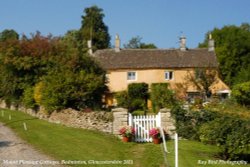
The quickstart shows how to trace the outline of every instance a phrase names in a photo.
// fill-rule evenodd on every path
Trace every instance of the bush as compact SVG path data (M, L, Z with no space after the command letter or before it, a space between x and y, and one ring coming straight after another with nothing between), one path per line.
M176 124L176 128L177 132L180 136L184 138L189 139L199 140L199 129L203 124L211 121L218 117L220 115L216 112L214 112L206 110L194 111L190 110L188 111L177 105L171 111L171 113L175 119Z
M222 153L222 157L225 159L238 159L240 155L244 153L250 146L250 127L249 129L250 122L239 118L226 116L223 116L205 124L200 128L200 137L201 141L205 143L214 144L218 145L221 149Z
M148 84L144 83L133 83L128 85L128 107L129 111L133 111L139 109L143 109L144 111L147 107L148 91Z
M175 100L173 91L172 91L168 88L169 84L167 83L155 83L151 85L151 89L150 96L152 103L154 113L155 112L162 108L168 107L166 108L171 108L176 104L176 100Z
M236 100L238 103L243 105L250 106L250 80L249 82L245 82L240 84L235 85L232 91L232 95Z
M148 84L144 83L131 83L133 84L129 84L128 87L128 96L132 99L138 99L136 98L143 99L147 99L148 95Z
M120 107L128 108L128 100L129 102L128 96L128 92L126 91L120 91L119 93L118 91L115 95L115 99L117 100L117 105Z
M22 99L24 106L25 104L25 107L29 108L33 108L33 109L37 107L37 105L34 98L34 89L33 87L29 87L24 90L23 101Z
M97 108L101 106L101 102L102 96L106 87L104 86L105 81L103 75L99 75L92 73L88 73L83 70L79 71L80 72L75 71L67 70L60 70L54 71L45 76L42 81L43 83L41 98L41 105L45 107L49 111L58 110L66 108L71 108L79 110L90 107L91 108Z

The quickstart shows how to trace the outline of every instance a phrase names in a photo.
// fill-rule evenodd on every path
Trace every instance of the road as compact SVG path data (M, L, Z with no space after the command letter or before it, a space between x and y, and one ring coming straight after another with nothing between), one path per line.
M52 163L57 164L61 162L59 161L53 160L52 158L47 156L43 154L39 151L35 149L31 146L15 135L15 133L9 128L0 123L0 167L58 167L62 165L52 165Z

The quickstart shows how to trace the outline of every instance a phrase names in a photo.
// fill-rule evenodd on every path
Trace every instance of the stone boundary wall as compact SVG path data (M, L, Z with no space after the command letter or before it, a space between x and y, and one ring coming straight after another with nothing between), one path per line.
M22 106L13 106L15 105L7 106L3 100L0 100L0 108L2 108L20 111L41 119L54 123L62 124L71 127L95 130L116 135L119 135L119 129L125 126L129 126L128 114L128 110L123 108L115 108L110 112L101 111L95 112L81 112L76 110L70 109L66 109L59 112L54 111L51 115L46 115L43 108L40 108L36 111L32 109L28 109ZM162 109L159 111L161 118L161 127L169 134L170 138L173 138L176 129L174 120L171 116L170 109Z
M5 102L1 100L0 103L0 108L2 108L21 111L30 115L36 117L40 119L46 120L53 123L62 124L66 126L71 127L87 129L92 130L96 130L107 133L113 133L113 113L111 112L100 111L94 112L82 112L72 109L66 109L59 112L54 111L49 115L45 114L44 109L40 107L36 112L35 110L26 108L22 106L16 106L12 105L8 107Z

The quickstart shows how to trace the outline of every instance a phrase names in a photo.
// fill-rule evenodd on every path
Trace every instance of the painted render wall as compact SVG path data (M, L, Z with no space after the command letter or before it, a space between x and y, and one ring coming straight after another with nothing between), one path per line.
M150 85L150 84L155 83L169 83L171 87L171 88L176 89L176 84L182 84L186 82L186 80L185 79L188 73L194 73L194 69L190 68L184 68L180 69L144 69L140 70L136 69L136 70L131 69L127 70L117 70L109 71L107 75L108 81L108 86L111 92L116 92L126 90L128 86L128 84L133 83L137 83L144 82ZM219 81L219 82L212 86L212 92L214 93L219 90L222 90L229 89L227 85L225 84L220 80ZM137 79L134 81L128 81L127 78L127 72L130 72L128 71L133 71L137 73ZM165 80L165 71L174 71L174 79L172 80ZM193 87L190 83L187 88L187 91L196 91L195 87Z

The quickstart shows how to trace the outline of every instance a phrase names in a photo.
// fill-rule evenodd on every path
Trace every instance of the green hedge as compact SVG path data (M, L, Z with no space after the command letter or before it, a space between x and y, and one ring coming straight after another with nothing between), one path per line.
M169 86L169 84L167 83L153 83L151 86L150 98L151 98L153 110L155 112L159 111L159 109L164 108L172 108L176 102L176 101L174 97L174 92L168 88Z
M126 91L117 92L115 96L116 99L118 103L118 106L125 107L123 108L128 108L129 111L132 112L136 110L146 110L147 106L148 94L148 84L144 83L132 83L128 85L128 90Z

